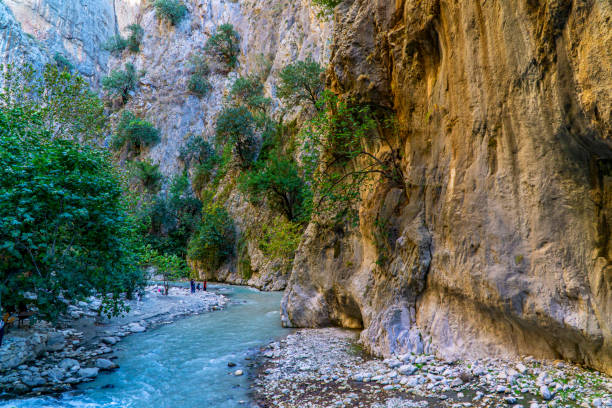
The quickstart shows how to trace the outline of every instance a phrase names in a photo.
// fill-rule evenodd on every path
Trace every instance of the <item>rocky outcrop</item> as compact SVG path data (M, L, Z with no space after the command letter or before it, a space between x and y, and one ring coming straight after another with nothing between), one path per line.
M341 5L337 13L329 84L339 93L397 113L401 136L396 148L401 152L405 189L379 183L375 189L363 192L359 228L337 227L327 231L311 224L301 245L282 305L285 326L318 326L332 324L364 328L360 340L376 354L432 349L447 357L494 355L531 354L541 357L565 358L612 374L612 157L612 6L607 2L589 0L503 1L358 0ZM382 246L377 219L386 221Z

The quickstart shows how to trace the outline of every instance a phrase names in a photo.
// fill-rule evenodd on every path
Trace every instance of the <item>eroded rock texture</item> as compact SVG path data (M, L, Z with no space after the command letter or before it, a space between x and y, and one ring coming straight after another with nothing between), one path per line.
M341 6L337 14L329 83L337 92L396 112L402 135L396 147L401 153L406 189L378 183L375 190L363 192L360 227L323 230L312 224L300 249L282 306L284 324L299 326L339 325L364 328L361 339L375 354L430 349L451 357L484 355L532 354L542 357L562 357L612 373L612 83L612 4L604 0L468 0L357 0Z

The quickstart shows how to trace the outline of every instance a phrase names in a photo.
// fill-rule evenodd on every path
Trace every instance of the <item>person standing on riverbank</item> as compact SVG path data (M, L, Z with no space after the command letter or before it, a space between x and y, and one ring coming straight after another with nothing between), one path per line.
M203 291L207 291L207 283L205 280L203 283Z
M195 282L192 278L190 281L190 287L192 295L194 292L195 294Z

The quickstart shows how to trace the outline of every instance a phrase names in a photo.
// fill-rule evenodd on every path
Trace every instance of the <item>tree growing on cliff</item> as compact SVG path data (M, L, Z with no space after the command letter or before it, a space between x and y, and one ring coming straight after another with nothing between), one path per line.
M193 54L189 60L190 66L192 72L188 81L188 88L190 92L201 98L207 95L211 91L212 87L208 78L209 73L210 75L210 69L204 56L200 54Z
M207 271L214 271L233 254L235 239L235 229L233 221L226 210L217 204L209 203L203 210L201 223L198 230L189 244L188 251L188 255L189 259L196 261Z
M112 70L110 74L102 79L103 89L117 96L120 96L123 104L124 104L128 101L130 92L135 90L138 84L141 74L136 71L134 65L130 63L125 63L125 70L120 70L118 69Z
M228 107L222 111L217 120L216 129L217 142L221 144L228 144L232 146L234 151L239 158L241 166L245 168L249 167L255 159L257 152L257 139L255 135L255 119L249 110L243 106Z
M20 108L27 115L36 115L42 126L50 132L54 138L60 138L77 140L83 143L103 139L108 129L108 123L102 102L96 94L91 91L86 81L80 76L51 64L46 65L42 71L38 71L29 65L18 67L10 64L4 67L3 82L0 92L0 109Z
M130 163L131 170L134 176L146 191L151 194L154 194L158 192L161 186L162 176L158 164L154 164L148 160L141 161L135 161Z
M234 29L233 25L226 23L217 27L216 33L209 38L205 46L205 50L211 57L216 59L227 67L228 70L234 69L238 63L238 56L240 52L240 46L239 48L240 39L239 34Z
M113 147L117 150L127 147L129 152L140 153L144 147L149 147L157 144L160 140L160 132L154 125L147 121L136 117L131 111L124 110L117 126L117 131L113 139Z
M319 17L323 17L332 13L335 8L340 4L341 4L343 0L312 0L313 5L319 6L321 10L319 14Z
M277 93L286 105L291 106L298 106L307 103L319 111L319 99L324 89L324 84L322 78L324 72L324 68L310 57L305 60L297 62L284 67L279 74L279 81Z
M128 36L126 45L128 49L132 52L136 53L140 51L140 47L142 40L144 36L144 29L138 24L132 24L127 27L131 34Z
M401 168L399 152L393 146L387 135L394 134L394 126L392 122L378 119L367 106L357 104L350 101L344 101L331 92L325 92L318 102L319 112L302 130L305 172L310 177L315 193L315 199L313 203L313 213L333 215L336 219L348 217L355 220L354 204L359 200L361 189L378 179L404 188L404 178ZM385 146L382 154L374 154L375 146Z
M156 0L153 4L156 10L156 14L158 18L167 20L169 22L173 25L177 25L185 16L187 14L188 10L182 1L178 0Z

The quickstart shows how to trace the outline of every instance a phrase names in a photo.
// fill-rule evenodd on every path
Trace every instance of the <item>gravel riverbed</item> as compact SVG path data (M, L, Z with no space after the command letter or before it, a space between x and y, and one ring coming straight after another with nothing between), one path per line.
M469 361L441 361L430 355L403 355L383 360L367 356L357 344L358 332L330 328L299 330L280 341L272 343L262 351L262 363L254 384L255 398L260 407L306 408L323 407L371 407L376 408L407 407L526 407L533 408L556 407L612 407L612 379L604 374L587 370L559 361L541 361L527 356L518 360L485 359Z
M228 298L213 291L190 293L188 289L171 287L168 296L163 296L155 286L147 287L141 299L127 301L130 312L122 316L108 319L98 315L100 301L95 298L68 307L68 312L54 325L42 321L23 328L13 328L5 337L0 352L0 399L24 396L59 393L70 390L77 384L93 380L100 372L119 368L114 361L113 349L123 337L135 333L143 332L152 327L172 322L181 317L221 309L226 305Z

